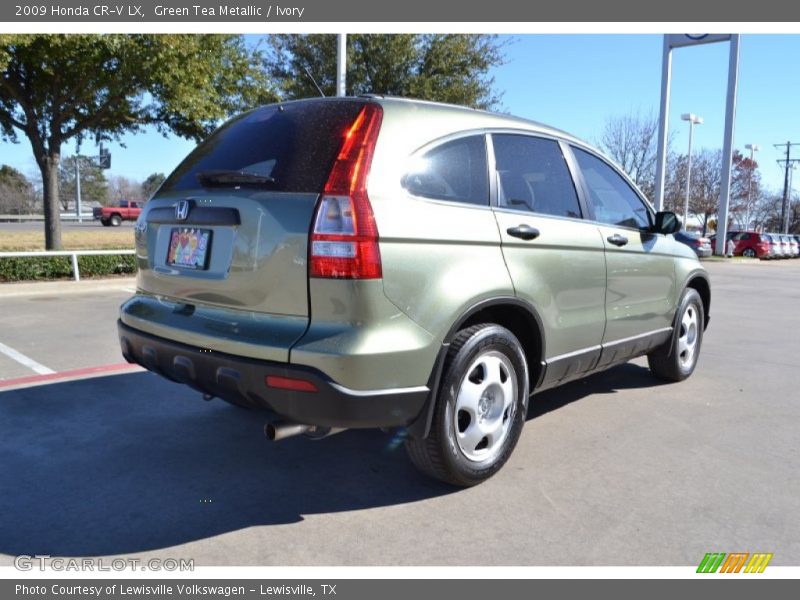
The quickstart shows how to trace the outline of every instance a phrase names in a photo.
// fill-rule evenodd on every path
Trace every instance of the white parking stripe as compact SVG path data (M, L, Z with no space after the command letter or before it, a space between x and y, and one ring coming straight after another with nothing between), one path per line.
M12 348L0 342L0 353L5 355L23 365L31 369L38 374L44 375L56 373L53 370L20 353Z

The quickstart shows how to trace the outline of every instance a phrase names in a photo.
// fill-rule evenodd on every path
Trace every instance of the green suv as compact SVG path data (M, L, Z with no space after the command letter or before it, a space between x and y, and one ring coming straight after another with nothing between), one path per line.
M257 108L225 123L182 162L146 206L136 224L137 294L122 305L118 333L125 358L161 375L237 405L267 409L274 415L266 430L273 440L301 433L319 438L345 428L404 428L408 455L423 472L456 485L475 485L497 472L512 453L524 424L530 395L646 354L657 377L677 382L694 371L709 313L709 278L692 251L672 238L681 225L673 213L656 213L627 177L592 147L560 131L513 117L428 102L369 96L294 101Z

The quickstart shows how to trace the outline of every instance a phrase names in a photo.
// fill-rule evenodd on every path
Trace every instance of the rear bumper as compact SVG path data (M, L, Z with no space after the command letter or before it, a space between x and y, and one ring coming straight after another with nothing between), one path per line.
M337 384L323 373L310 367L247 358L212 351L176 342L139 331L118 321L118 331L123 356L130 362L139 364L147 369L172 380L184 383L204 393L230 400L236 403L269 410L286 419L299 423L329 427L365 428L403 426L413 422L426 403L429 391L425 386L388 390L355 391ZM311 383L317 392L293 391L268 387L265 382L267 376L299 378Z

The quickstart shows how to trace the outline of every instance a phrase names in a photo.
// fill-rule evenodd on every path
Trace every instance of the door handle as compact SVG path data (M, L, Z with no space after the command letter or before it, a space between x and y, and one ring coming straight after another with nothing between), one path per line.
M526 240L532 240L537 238L540 234L539 230L526 224L521 224L516 227L511 227L507 229L508 235Z
M628 238L617 233L611 236L607 237L608 242L617 246L622 247L628 243Z

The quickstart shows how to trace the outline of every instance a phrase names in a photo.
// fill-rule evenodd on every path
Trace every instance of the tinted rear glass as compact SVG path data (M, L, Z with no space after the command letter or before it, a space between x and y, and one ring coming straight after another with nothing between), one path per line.
M401 184L412 194L429 198L453 201L469 204L488 206L489 200L488 168L486 154L485 138L482 134L458 139L441 144L414 161L411 169L402 179Z
M363 106L362 101L342 100L338 101L316 101L265 106L244 114L225 123L195 149L176 169L165 182L160 191L164 192L196 189L202 187L197 177L199 173L212 171L243 171L274 180L257 184L265 189L289 192L321 192L345 135Z

